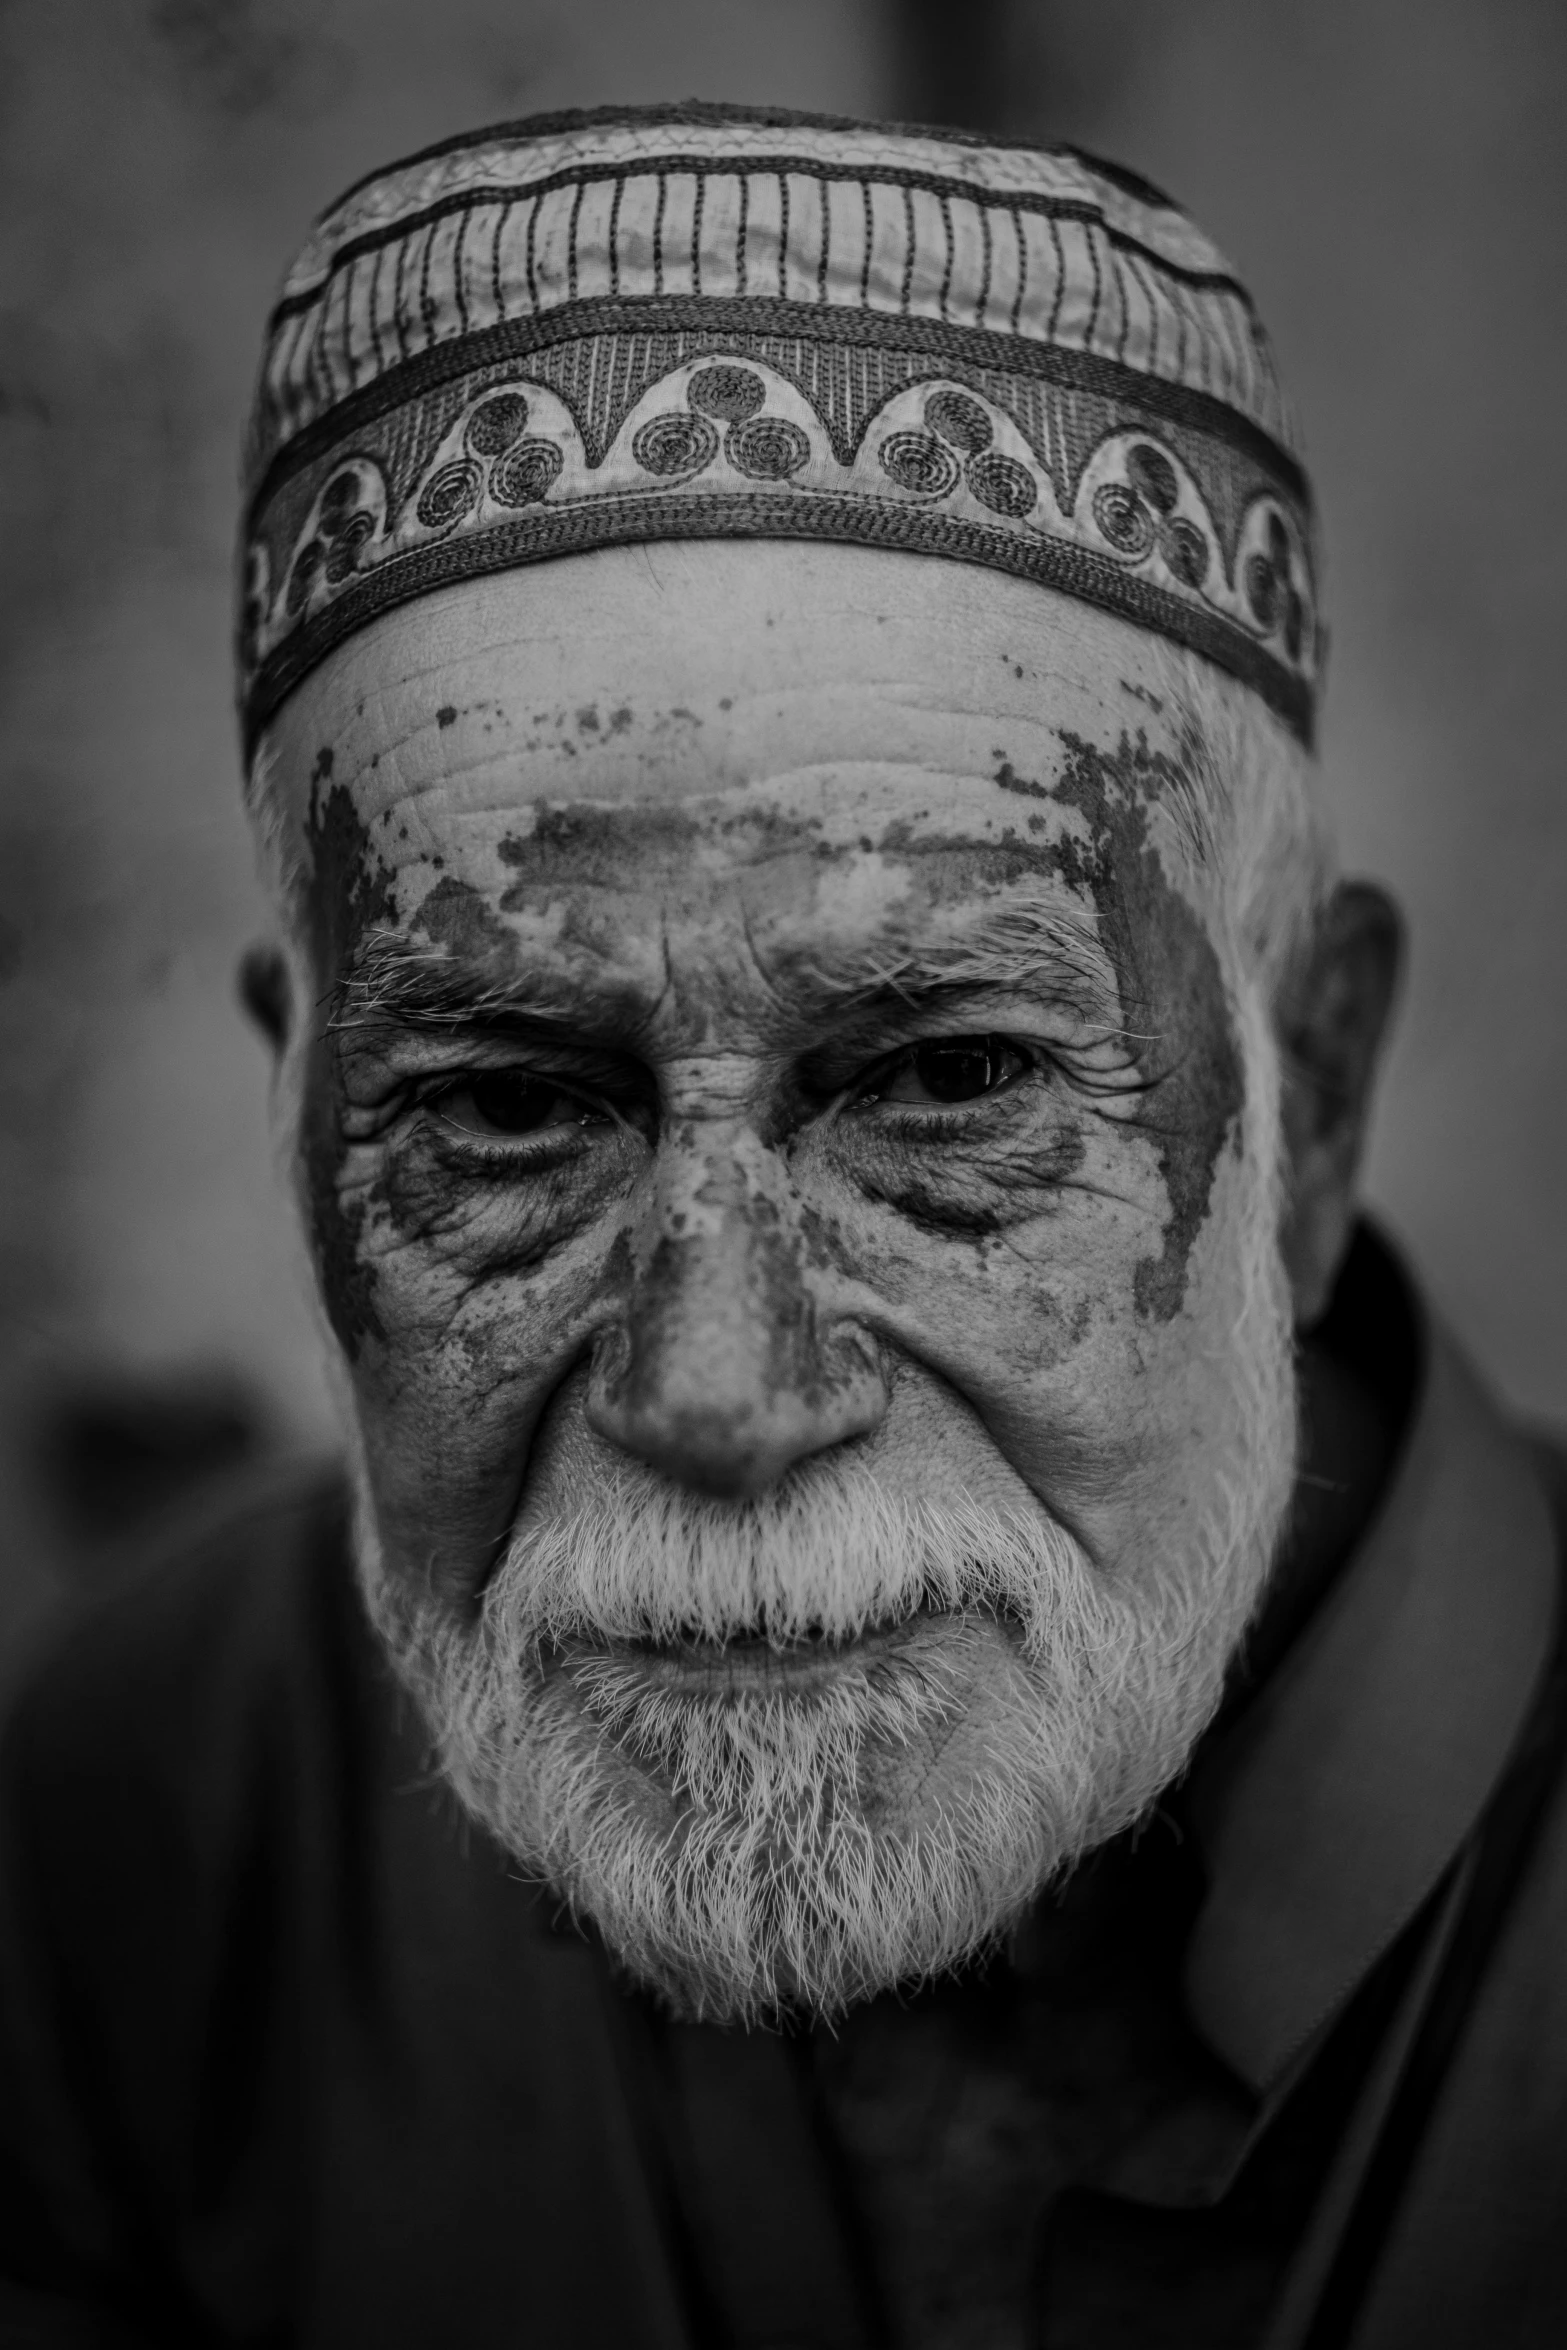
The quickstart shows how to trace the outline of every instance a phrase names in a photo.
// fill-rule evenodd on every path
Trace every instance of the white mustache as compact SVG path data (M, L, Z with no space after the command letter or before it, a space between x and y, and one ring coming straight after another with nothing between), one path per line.
M485 1632L514 1656L583 1644L766 1641L780 1651L806 1641L845 1646L871 1630L903 1625L922 1610L1015 1617L1026 1649L1048 1648L1051 1622L1065 1610L1079 1630L1102 1615L1105 1642L1113 1641L1118 1612L1105 1606L1082 1546L1037 1505L1027 1518L960 1496L938 1502L889 1493L864 1468L825 1463L808 1466L775 1491L739 1505L708 1501L669 1484L649 1471L624 1473L604 1494L569 1516L519 1530L485 1596Z

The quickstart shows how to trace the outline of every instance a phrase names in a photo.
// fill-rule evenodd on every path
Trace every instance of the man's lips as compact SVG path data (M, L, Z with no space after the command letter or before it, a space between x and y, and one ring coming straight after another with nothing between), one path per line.
M558 1653L567 1667L592 1661L626 1668L649 1688L710 1697L741 1689L785 1688L801 1694L830 1684L842 1671L894 1660L906 1661L939 1642L956 1620L951 1611L923 1608L895 1623L871 1626L848 1638L818 1632L780 1643L751 1632L723 1641L696 1638L676 1641L622 1640L566 1642Z

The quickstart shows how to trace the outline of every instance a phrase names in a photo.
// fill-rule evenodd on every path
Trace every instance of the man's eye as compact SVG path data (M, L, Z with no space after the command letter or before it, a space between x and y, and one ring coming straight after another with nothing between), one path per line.
M544 1129L584 1123L590 1115L584 1104L551 1081L514 1068L476 1074L443 1090L432 1104L443 1121L460 1131L484 1139L508 1139L534 1134Z
M880 1100L913 1104L953 1104L976 1099L1011 1082L1030 1066L1024 1054L1003 1037L987 1034L937 1040L916 1046L875 1091Z

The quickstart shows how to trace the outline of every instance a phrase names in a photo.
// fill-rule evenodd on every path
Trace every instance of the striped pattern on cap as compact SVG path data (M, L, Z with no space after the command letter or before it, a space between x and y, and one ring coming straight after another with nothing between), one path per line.
M1308 497L1294 427L1251 299L1201 231L1145 183L1071 152L985 145L958 136L697 106L540 119L473 134L373 176L328 211L290 271L271 321L246 456L247 514L239 681L249 737L331 646L390 606L481 572L634 539L750 535L838 539L988 564L1079 596L1197 649L1252 685L1309 740L1319 660Z

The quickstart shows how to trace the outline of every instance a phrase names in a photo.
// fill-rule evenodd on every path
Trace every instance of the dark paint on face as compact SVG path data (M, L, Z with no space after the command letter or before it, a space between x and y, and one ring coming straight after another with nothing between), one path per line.
M700 1310L703 1292L733 1275L744 1287L713 1301L724 1316L741 1310L753 1330L766 1333L762 1386L769 1399L794 1394L809 1406L820 1403L825 1373L812 1304L802 1281L798 1247L775 1202L736 1172L730 1179L711 1169L701 1190L704 1205L717 1208L727 1229L717 1240L665 1230L656 1241L636 1282L623 1357L606 1386L634 1412L657 1408L671 1362L677 1359L686 1323Z
M419 905L415 926L436 944L477 965L493 961L502 973L514 954L515 941L506 924L493 911L482 891L455 877L444 874Z
M1159 1087L1159 1161L1171 1201L1160 1256L1142 1258L1135 1270L1134 1302L1141 1316L1169 1322L1184 1304L1190 1253L1206 1220L1219 1159L1236 1132L1244 1101L1244 1069L1217 954L1199 917L1167 878L1160 856L1148 839L1148 808L1160 795L1190 788L1184 760L1150 749L1141 730L1133 740L1124 730L1114 752L1063 731L1069 762L1054 795L1080 811L1093 827L1093 855L1082 864L1081 883L1093 894L1101 935L1121 982L1123 1022L1131 1028L1177 1025L1184 1046Z
M780 1464L779 1431L788 1429L787 1454L810 1427L818 1444L838 1444L877 1424L884 1402L879 1348L864 1328L824 1311L815 1276L836 1252L833 1238L794 1195L775 1159L758 1161L750 1151L702 1150L699 1130L683 1120L670 1130L671 1175L680 1191L655 1201L637 1233L618 1235L606 1258L619 1308L595 1348L589 1413L599 1433L620 1448L679 1467L685 1480L729 1497L771 1482Z
M1134 1272L1134 1304L1142 1319L1169 1322L1184 1305L1191 1252L1207 1218L1218 1159L1233 1137L1244 1099L1244 1073L1217 955L1201 920L1170 880L1149 837L1148 811L1161 794L1189 791L1195 749L1173 755L1122 729L1114 747L1062 732L1067 767L1048 784L1032 780L1003 757L992 778L1003 792L1075 808L1092 828L1089 849L1072 840L1035 844L1009 832L1001 842L975 843L973 858L952 855L957 843L900 817L864 846L882 857L924 864L928 895L940 854L939 903L952 903L1005 888L1033 872L1052 871L1093 902L1100 933L1120 981L1125 1024L1134 1031L1179 1030L1182 1047L1163 1074L1157 1114L1159 1162L1171 1202L1159 1255L1142 1258ZM533 834L503 841L502 860L526 874L501 900L520 908L540 886L622 881L628 870L682 874L707 829L699 816L683 808L608 808L568 803L541 807ZM756 861L791 853L838 861L854 851L817 839L815 823L772 811L747 812L724 821L721 834L747 834ZM973 1239L995 1231L1011 1220L1004 1205L978 1198L967 1207L903 1190L890 1203L921 1228L946 1237ZM1082 1157L1082 1140L1074 1138L1075 1159L1034 1172L1039 1184L1064 1181Z
M376 1276L363 1248L368 1202L343 1200L340 1177L346 1154L340 1085L329 1036L321 1025L311 1039L301 1139L303 1170L316 1263L328 1320L351 1362L356 1359L366 1338L385 1339L375 1299ZM346 785L334 784L313 798L307 834L312 863L310 906L314 968L325 988L332 988L345 973L364 934L396 918L392 874L381 861ZM332 753L323 747L313 774L318 785L331 776Z
M853 851L821 840L819 823L774 809L758 808L718 819L679 805L600 805L567 801L538 803L532 832L505 837L498 846L500 859L523 876L500 900L504 911L521 909L541 887L623 886L629 873L641 879L682 880L689 875L693 854L710 838L745 847L748 862L759 864L783 855L807 855L821 861L838 861Z
M1148 835L1148 810L1158 795L1190 786L1185 761L1122 731L1114 748L1062 731L1068 764L1050 783L1035 782L998 754L994 783L1016 797L1067 804L1088 820L1091 841L1027 842L1015 834L976 847L972 862L906 818L893 822L874 845L879 855L922 864L926 888L935 879L930 852L946 851L939 892L943 902L992 892L1031 871L1052 870L1091 902L1120 983L1125 1024L1132 1029L1179 1026L1184 1043L1159 1088L1159 1161L1170 1201L1161 1251L1134 1268L1134 1303L1141 1318L1168 1322L1184 1303L1190 1254L1207 1216L1216 1168L1243 1102L1243 1073L1216 954L1201 922L1168 878ZM625 878L686 875L707 823L686 807L616 807L540 804L531 833L502 840L500 859L526 876L501 895L502 908L524 905L541 886L623 885ZM328 1314L351 1359L367 1336L384 1337L363 1244L368 1203L342 1203L339 1186L343 1157L332 1078L318 1045L305 1138L307 1182ZM366 930L395 921L392 881L344 786L318 793L311 823L318 970L341 977ZM989 1194L1067 1180L1083 1157L1080 1137L1048 1167L1023 1170L966 1204L902 1187L888 1204L931 1235L973 1243L1012 1221L1010 1201ZM465 959L504 965L513 950L511 933L479 889L446 876L425 896L412 926ZM789 855L840 860L855 851L823 842L814 821L758 809L722 820L720 835L740 835L753 862ZM323 747L313 773L319 785L330 782L333 754ZM789 1320L783 1291L770 1299L783 1342Z
M1235 1137L1244 1100L1244 1069L1217 953L1199 916L1170 880L1149 835L1148 810L1163 796L1191 791L1195 745L1172 755L1123 730L1113 748L1063 730L1059 738L1068 756L1064 772L1047 784L1022 774L1002 756L991 779L1006 793L1074 808L1092 828L1087 852L1074 838L1035 845L1007 831L1001 855L988 843L971 859L950 857L951 840L919 834L903 819L889 826L875 845L881 856L911 859L947 851L940 902L987 894L1038 870L1058 874L1074 892L1091 897L1102 942L1118 976L1124 1026L1138 1034L1179 1033L1181 1048L1162 1073L1157 1118L1160 1169L1171 1200L1160 1255L1141 1259L1134 1271L1134 1304L1141 1319L1169 1322L1184 1305L1190 1254L1207 1218L1218 1161ZM899 1197L899 1210L933 1231L974 1236L1005 1224L1007 1215L978 1201L960 1220L950 1203L923 1217L918 1203ZM1036 1179L1061 1182L1073 1169L1065 1165Z
M1135 738L1123 729L1113 750L1063 729L1059 737L1068 756L1064 772L1048 786L1022 775L1002 757L992 779L1005 792L1069 805L1088 820L1092 835L1088 854L1072 840L1048 847L1041 858L1075 890L1092 896L1101 938L1117 973L1126 1028L1144 1034L1178 1025L1184 1042L1160 1085L1159 1162L1171 1202L1160 1256L1141 1259L1134 1274L1134 1302L1141 1317L1169 1322L1184 1304L1189 1256L1206 1219L1219 1157L1235 1135L1244 1100L1244 1072L1218 957L1202 922L1169 879L1148 834L1148 809L1160 796L1190 791L1195 746L1175 755L1151 749L1141 728Z

